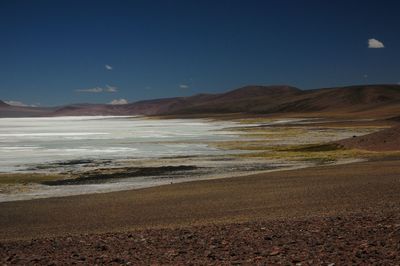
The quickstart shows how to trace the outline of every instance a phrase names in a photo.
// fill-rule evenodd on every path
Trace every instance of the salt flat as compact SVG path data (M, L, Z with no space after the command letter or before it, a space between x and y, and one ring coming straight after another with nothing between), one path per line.
M60 161L87 159L110 159L159 157L166 156L220 154L220 150L209 146L201 142L213 140L221 140L234 138L233 132L221 130L227 127L235 127L235 122L211 122L204 120L186 120L176 119L166 120L146 119L139 117L99 117L65 117L43 118L8 118L0 119L0 172L7 172L26 169L38 164Z

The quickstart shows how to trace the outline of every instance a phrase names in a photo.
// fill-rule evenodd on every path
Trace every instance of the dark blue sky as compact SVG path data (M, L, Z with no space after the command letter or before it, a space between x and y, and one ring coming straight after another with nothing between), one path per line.
M19 101L30 104L55 105L76 102L109 102L114 99L126 99L130 101L153 98L190 95L201 92L219 92L249 84L290 84L304 89L370 83L400 83L400 1L309 1L305 0L247 1L232 0L228 1L150 1L80 1L2 0L0 6L0 99ZM368 41L372 37L383 43L384 49L368 49ZM112 66L110 71L104 65Z

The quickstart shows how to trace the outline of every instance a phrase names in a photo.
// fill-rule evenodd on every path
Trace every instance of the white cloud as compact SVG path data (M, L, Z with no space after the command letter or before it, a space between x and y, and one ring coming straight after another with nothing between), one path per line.
M7 104L12 106L25 107L37 107L37 105L33 105L22 103L24 102L18 101L9 100L7 101L3 101Z
M113 70L113 67L110 65L106 64L105 67L107 70Z
M101 93L105 92L114 93L118 91L118 89L119 88L107 85L106 84L105 88L99 87L90 88L86 89L80 89L76 90L76 92L87 93Z
M117 92L118 90L118 88L113 86L106 85L105 91L108 92Z
M109 104L114 105L123 105L128 104L128 101L125 99L116 99L112 100Z
M385 47L383 43L380 41L376 39L372 38L368 40L368 48L383 48Z
M76 90L77 92L92 93L99 93L103 92L103 88L99 87L94 87L96 88L80 89Z
M180 83L179 88L184 89L188 89L191 87L189 85L185 84L181 84Z

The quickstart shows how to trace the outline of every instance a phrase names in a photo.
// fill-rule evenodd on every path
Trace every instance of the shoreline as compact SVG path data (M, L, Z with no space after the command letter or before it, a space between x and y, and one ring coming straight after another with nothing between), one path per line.
M19 201L27 201L39 199L60 198L84 195L99 194L126 191L131 191L182 183L213 180L234 178L284 171L290 171L318 167L333 166L338 165L349 164L368 161L366 159L359 158L347 159L321 165L314 163L309 163L305 162L297 164L291 164L289 163L285 166L279 164L283 162L274 162L278 165L268 164L264 165L260 164L260 167L268 168L264 170L250 170L230 172L226 172L219 170L220 173L206 174L199 176L195 175L191 177L187 174L184 176L172 176L174 170L164 173L169 176L162 177L146 174L139 175L138 177L128 177L129 180L135 179L131 184L126 183L124 179L119 178L111 183L104 182L90 183L91 180L89 175L89 183L80 183L79 178L65 179L60 179L45 181L40 184L33 184L25 188L28 192L20 192L12 194L6 193L4 197L0 197L0 203ZM181 165L177 166L163 166L160 168L171 168L180 167L193 169L198 168L191 165ZM89 174L95 177L96 181L102 177L95 176L95 173ZM153 168L149 168L152 172L160 166ZM253 159L253 163L260 163ZM29 192L29 189L33 189L33 192ZM122 172L125 175L130 173ZM152 183L149 179L153 179ZM237 162L243 162L243 160Z
M367 209L384 210L387 203L400 204L399 196L400 186L398 179L400 172L399 159L392 159L331 166L305 168L300 171L294 170L282 171L239 177L189 182L143 189L65 197L0 203L0 239L34 238L61 235L125 231L149 228L164 228L208 224L246 221L282 218L305 217L346 213Z

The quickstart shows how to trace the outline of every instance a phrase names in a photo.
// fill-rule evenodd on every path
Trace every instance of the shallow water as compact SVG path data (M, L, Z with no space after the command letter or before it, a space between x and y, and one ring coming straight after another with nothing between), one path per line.
M233 127L237 124L230 122L211 122L204 120L173 119L167 120L146 119L139 117L55 117L53 118L6 118L0 119L0 172L9 172L28 169L36 164L49 163L59 161L97 159L150 158L154 157L177 156L208 155L220 154L224 152L201 142L230 139L236 137L233 133L222 129L228 127Z

